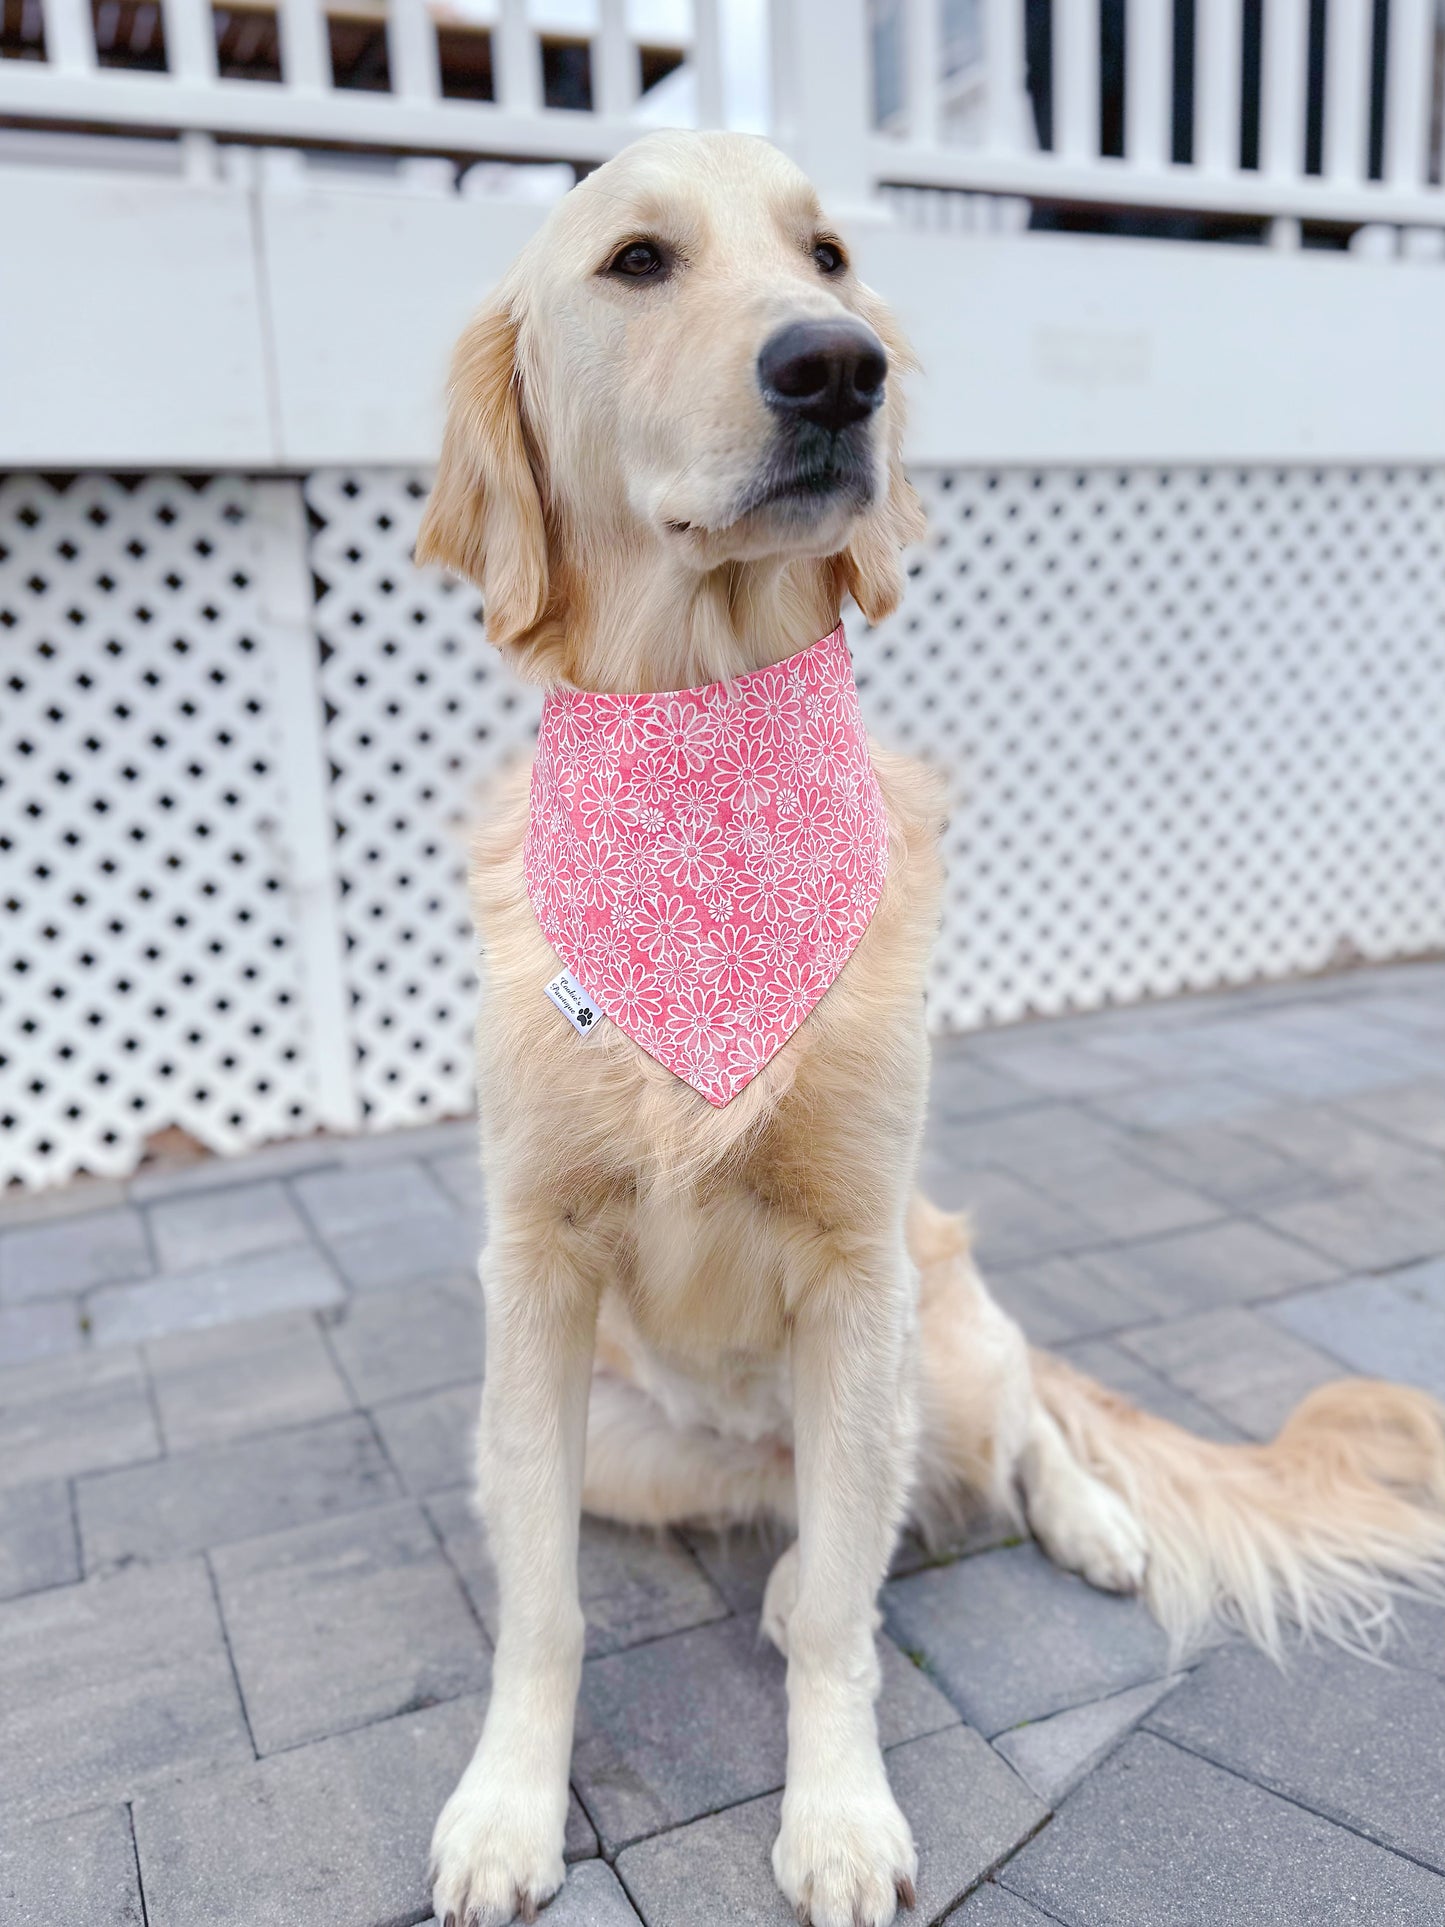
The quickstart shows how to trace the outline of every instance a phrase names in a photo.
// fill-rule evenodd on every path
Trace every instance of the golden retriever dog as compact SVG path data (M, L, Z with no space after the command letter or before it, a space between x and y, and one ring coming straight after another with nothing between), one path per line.
M801 1027L729 1104L714 1106L607 1023L583 1041L542 996L559 963L540 931L523 878L527 771L494 797L475 844L471 889L485 960L478 1078L490 1231L481 1265L489 1346L479 1434L479 1491L498 1577L500 1625L484 1733L434 1832L434 1905L444 1927L529 1920L561 1885L570 1749L584 1643L576 1570L580 1508L640 1525L775 1517L797 1530L768 1585L763 1626L787 1657L788 1761L773 1867L782 1892L812 1927L881 1927L912 1899L915 1847L889 1784L875 1724L877 1594L905 1520L929 1532L970 1502L1015 1506L1051 1557L1103 1588L1139 1592L1180 1642L1220 1616L1276 1649L1284 1627L1361 1637L1402 1583L1429 1581L1445 1549L1445 1436L1440 1409L1421 1393L1358 1381L1315 1392L1271 1445L1228 1447L1191 1438L1035 1352L992 1301L971 1261L965 1227L914 1193L929 1062L922 989L939 913L941 787L915 764L874 748L890 841L884 893L852 957ZM713 133L650 135L589 176L559 204L459 344L441 464L416 553L481 585L489 639L525 679L589 691L666 692L723 680L784 660L832 631L846 598L877 622L901 595L900 551L922 528L901 461L903 340L794 165L761 139ZM786 330L814 363L785 393L759 375Z

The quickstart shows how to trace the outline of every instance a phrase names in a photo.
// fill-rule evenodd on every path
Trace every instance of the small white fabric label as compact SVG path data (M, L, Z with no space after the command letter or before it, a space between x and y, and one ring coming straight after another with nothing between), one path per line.
M545 994L581 1036L588 1038L605 1019L593 998L568 971L563 970L544 986Z

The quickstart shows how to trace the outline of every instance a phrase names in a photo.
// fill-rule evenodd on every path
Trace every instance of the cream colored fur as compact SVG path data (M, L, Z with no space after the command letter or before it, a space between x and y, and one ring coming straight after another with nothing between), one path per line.
M434 1903L443 1927L485 1927L534 1912L561 1884L569 1754L583 1639L576 1570L579 1508L646 1524L775 1516L798 1530L768 1589L764 1625L788 1656L788 1769L774 1868L785 1895L814 1927L882 1927L912 1894L915 1849L888 1785L876 1733L875 1597L904 1519L936 1531L972 1503L1022 1509L1049 1553L1104 1587L1137 1588L1180 1635L1224 1611L1272 1646L1283 1619L1334 1632L1373 1615L1388 1576L1419 1579L1441 1555L1445 1446L1438 1410L1420 1395L1374 1385L1318 1395L1274 1447L1230 1451L1147 1419L1027 1348L973 1269L964 1226L912 1193L929 1063L921 991L939 903L940 787L918 766L874 750L891 829L888 886L854 958L800 1031L730 1105L717 1111L608 1025L582 1045L540 994L557 965L527 903L522 870L528 772L518 770L492 799L475 845L471 884L486 978L477 1054L491 1238L482 1262L489 1358L479 1434L479 1491L498 1571L500 1623L491 1699L479 1748L435 1830ZM776 432L753 375L761 341L786 320L854 312L880 334L896 373L908 358L883 305L848 271L824 275L812 250L830 232L803 177L766 143L725 135L664 135L641 141L566 197L459 346L444 454L417 552L482 584L490 635L524 676L605 690L677 688L780 660L829 631L847 594L876 620L898 599L900 549L920 528L901 464L897 380L875 422L873 503L863 511L822 501L809 519L734 508ZM641 237L663 243L675 270L650 286L608 274L618 250Z

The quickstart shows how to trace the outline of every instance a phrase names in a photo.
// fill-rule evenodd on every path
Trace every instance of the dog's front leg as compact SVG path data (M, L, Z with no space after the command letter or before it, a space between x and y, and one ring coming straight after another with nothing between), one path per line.
M478 1441L479 1494L497 1574L499 1623L489 1704L478 1749L438 1820L432 1846L434 1910L443 1927L496 1927L517 1915L528 1922L562 1883L570 1756L584 1635L577 1585L577 1552L587 1408L598 1290L583 1237L569 1221L531 1215L503 1223L482 1261L487 1309L488 1356Z
M910 1832L889 1786L877 1736L876 1598L901 1520L913 1448L912 1387L904 1380L910 1321L907 1263L900 1240L897 1250L852 1253L831 1264L813 1281L795 1315L793 1339L793 1396L799 1528L796 1599L787 1615L788 1763L780 1832L773 1851L774 1874L800 1919L818 1927L886 1927L900 1899L912 1905L916 1858Z

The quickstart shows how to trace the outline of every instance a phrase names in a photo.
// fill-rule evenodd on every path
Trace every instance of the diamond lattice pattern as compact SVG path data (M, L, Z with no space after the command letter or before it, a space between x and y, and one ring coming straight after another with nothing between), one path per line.
M149 1134L178 1125L218 1152L305 1130L315 1119L285 863L286 800L277 766L272 694L246 482L156 475L128 482L86 475L61 484L26 475L0 479L0 901L0 1177L51 1183L79 1169L118 1175L135 1168Z

